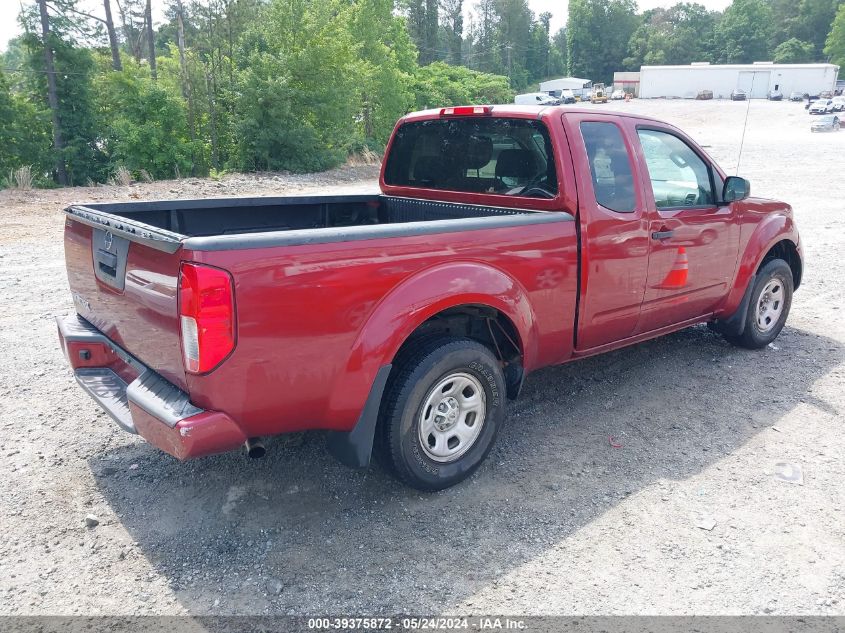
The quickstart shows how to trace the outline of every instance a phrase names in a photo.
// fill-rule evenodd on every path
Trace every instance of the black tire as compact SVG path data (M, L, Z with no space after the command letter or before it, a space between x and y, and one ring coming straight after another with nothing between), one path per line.
M506 385L500 363L489 349L476 341L465 338L438 337L424 339L410 346L397 357L386 388L380 411L377 448L381 453L379 461L389 467L399 479L410 486L423 491L436 491L452 486L469 477L485 459L494 443L505 416ZM433 394L433 389L446 378L458 373L467 375L484 389L485 415L472 423L481 425L474 440L468 443L464 452L451 461L437 461L430 457L420 438L421 409Z
M776 339L783 327L790 311L793 292L793 278L791 269L785 261L780 259L772 259L765 263L758 272L751 294L744 331L741 335L725 335L726 339L733 344L749 349L759 349L763 348ZM782 302L778 316L763 328L758 324L758 310L761 303L764 299L764 291L771 281L779 282L782 294Z

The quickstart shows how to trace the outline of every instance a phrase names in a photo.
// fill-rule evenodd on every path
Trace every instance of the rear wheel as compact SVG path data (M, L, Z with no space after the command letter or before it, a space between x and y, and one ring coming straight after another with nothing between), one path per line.
M411 346L397 358L386 390L379 421L381 461L389 466L402 481L420 490L439 490L456 484L468 477L475 471L490 451L503 421L506 385L499 361L486 347L474 340L462 338L435 338Z
M736 345L750 349L761 349L776 339L785 324L790 309L793 292L793 278L791 269L785 261L780 259L773 259L763 265L757 275L752 291L743 334L736 336L725 336L727 340Z

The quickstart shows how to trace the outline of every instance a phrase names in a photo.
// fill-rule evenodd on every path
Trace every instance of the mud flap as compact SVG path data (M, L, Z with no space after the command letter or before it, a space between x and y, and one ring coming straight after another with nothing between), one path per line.
M369 465L372 451L379 410L383 394L392 365L384 365L378 371L363 409L355 427L348 432L331 431L328 436L327 447L330 453L343 464L352 468L364 468Z
M751 276L741 301L737 309L732 315L725 319L718 319L711 324L711 329L721 334L731 336L739 336L743 334L745 328L747 315L751 299L751 293L756 280L756 274Z

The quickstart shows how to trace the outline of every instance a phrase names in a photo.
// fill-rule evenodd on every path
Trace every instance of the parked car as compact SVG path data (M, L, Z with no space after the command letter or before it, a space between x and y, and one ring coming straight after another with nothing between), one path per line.
M745 90L738 88L731 92L730 99L733 101L737 101L746 100L747 96Z
M544 106L559 105L560 101L556 98L541 92L515 95L514 104L521 105L542 105Z
M834 105L832 99L819 99L811 104L809 108L809 114L827 114L833 112Z
M564 104L571 104L576 103L576 96L571 89L562 89L560 97L560 102Z
M712 90L700 90L696 96L696 100L713 100L713 94Z
M845 111L845 97L841 96L837 96L832 98L832 112L836 113Z
M624 100L625 98L625 93L622 89L617 89L612 92L611 96L611 100Z
M840 127L840 121L838 117L834 115L824 115L811 122L811 132L820 132L839 131Z
M734 345L762 350L781 332L802 277L802 251L789 204L751 198L748 180L726 174L690 137L672 125L650 118L571 107L510 106L449 107L402 116L389 142L379 181L381 193L78 204L66 209L64 250L75 313L57 320L61 345L80 386L122 427L181 460L245 447L248 456L263 455L262 437L309 429L328 430L328 450L349 466L366 467L375 446L391 470L407 484L425 490L443 489L469 477L488 455L505 418L508 401L517 397L529 372L636 343L704 322Z
M783 98L783 93L779 90L770 90L767 94L767 99L773 101L781 101Z
M833 97L834 93L831 91L823 91L819 93L819 98L822 99L829 99Z
M790 93L789 97L789 101L796 102L801 102L805 98L804 94L798 91L794 91Z

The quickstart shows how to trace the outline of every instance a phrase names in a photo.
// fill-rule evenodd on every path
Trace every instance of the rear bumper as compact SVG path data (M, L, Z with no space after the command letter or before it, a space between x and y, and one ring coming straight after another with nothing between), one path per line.
M122 428L128 432L138 434L151 444L181 460L228 451L238 447L248 439L235 422L223 412L202 410L190 403L189 395L162 377L117 345L90 323L77 314L57 318L60 342L78 383L110 416Z

